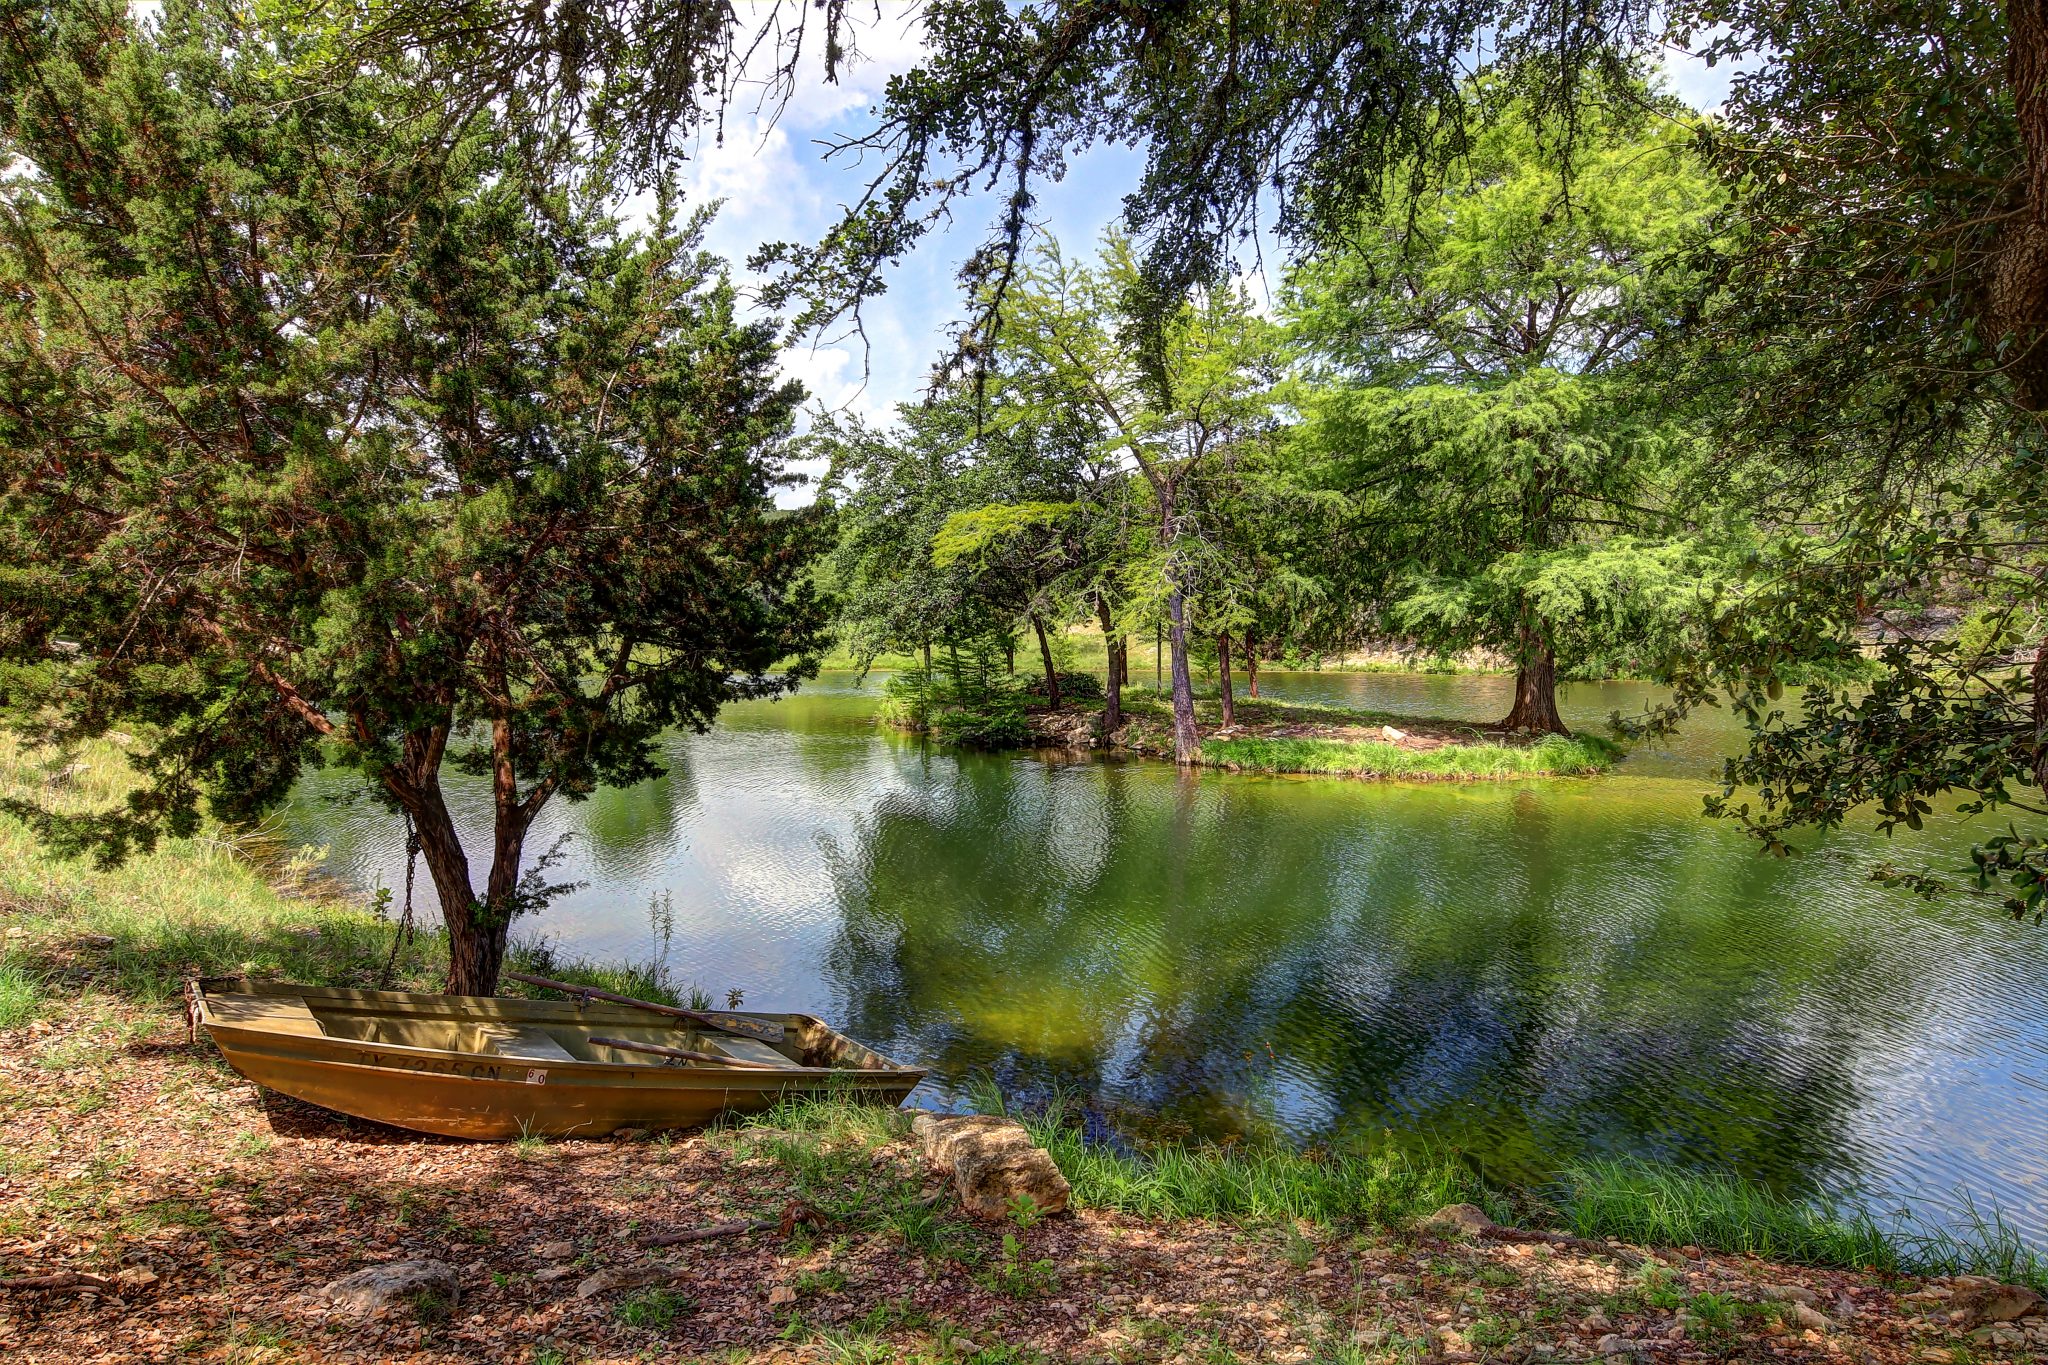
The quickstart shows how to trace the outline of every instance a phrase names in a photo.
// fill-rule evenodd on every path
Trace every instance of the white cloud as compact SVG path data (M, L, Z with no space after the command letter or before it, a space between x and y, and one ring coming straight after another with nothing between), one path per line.
M1701 52L1707 45L1725 35L1726 28L1722 27L1697 35L1690 50L1673 46L1665 48L1661 67L1676 94L1688 104L1704 113L1717 113L1725 102L1732 80L1751 63L1724 61L1710 67Z

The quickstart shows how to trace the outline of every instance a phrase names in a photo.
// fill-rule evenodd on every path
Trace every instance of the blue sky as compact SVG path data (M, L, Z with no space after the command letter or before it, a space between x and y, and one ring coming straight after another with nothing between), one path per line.
M917 26L891 6L880 23L864 28L858 42L867 59L827 86L814 66L776 118L743 103L729 113L722 145L706 134L691 146L682 179L693 202L720 199L725 203L709 230L707 246L730 260L744 279L744 261L760 244L780 240L809 241L820 236L867 183L863 168L824 159L824 141L864 131L889 76L908 69L922 52ZM856 338L805 338L784 355L784 369L810 389L813 404L886 419L896 403L918 398L930 365L944 346L947 329L962 313L955 274L962 260L982 241L997 206L989 195L958 214L949 231L935 232L889 273L889 291L865 309L866 347ZM1076 158L1063 182L1040 187L1034 218L1042 228L1072 248L1093 243L1116 216L1143 163L1139 152L1105 147ZM1679 94L1701 110L1718 106L1727 88L1728 69L1710 70L1688 54L1673 52L1666 57L1666 73ZM783 502L808 502L809 490L795 490ZM1278 255L1268 241L1268 263Z

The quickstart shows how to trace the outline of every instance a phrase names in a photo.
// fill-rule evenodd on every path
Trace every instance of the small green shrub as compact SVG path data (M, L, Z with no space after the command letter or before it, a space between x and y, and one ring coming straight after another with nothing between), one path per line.
M1707 1292L1693 1296L1686 1305L1687 1310L1709 1336L1725 1336L1733 1334L1736 1328L1737 1316L1736 1301L1725 1294Z
M1678 1308L1685 1299L1683 1287L1671 1270L1663 1265L1652 1262L1644 1264L1640 1273L1640 1292L1643 1302L1653 1308L1668 1311Z
M688 1315L695 1307L695 1301L691 1296L669 1288L652 1288L625 1299L618 1308L618 1315L627 1325L657 1331L666 1331L681 1317Z
M1103 680L1093 673L1056 670L1055 674L1063 700L1067 702L1101 700L1106 695ZM1048 696L1047 682L1043 674L1039 673L1026 682L1023 689L1030 696L1042 700Z
M976 1280L986 1289L1020 1299L1047 1297L1059 1291L1060 1279L1054 1263L1050 1259L1025 1260L1022 1244L1014 1233L1006 1232L1003 1237L1001 1256L998 1262Z
M879 716L884 723L915 732L929 734L945 743L980 748L1015 747L1029 742L1032 730L1024 712L1024 694L1015 681L997 666L994 646L985 641L947 647L941 659L929 671L919 666L894 675L886 685Z

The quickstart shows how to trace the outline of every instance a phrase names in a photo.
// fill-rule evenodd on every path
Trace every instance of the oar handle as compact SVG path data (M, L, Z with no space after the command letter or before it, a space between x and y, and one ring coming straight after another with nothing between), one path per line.
M637 1008L692 1022L706 1028L773 1043L783 1042L785 1031L782 1025L735 1015L706 1013L628 997L593 987L514 972L504 972L504 976L518 982L571 995Z

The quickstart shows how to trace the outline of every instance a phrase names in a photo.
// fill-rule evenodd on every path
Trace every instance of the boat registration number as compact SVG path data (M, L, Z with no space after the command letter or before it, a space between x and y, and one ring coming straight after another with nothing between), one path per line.
M548 1073L546 1069L532 1068L526 1071L526 1083L536 1085L542 1085L546 1083Z

